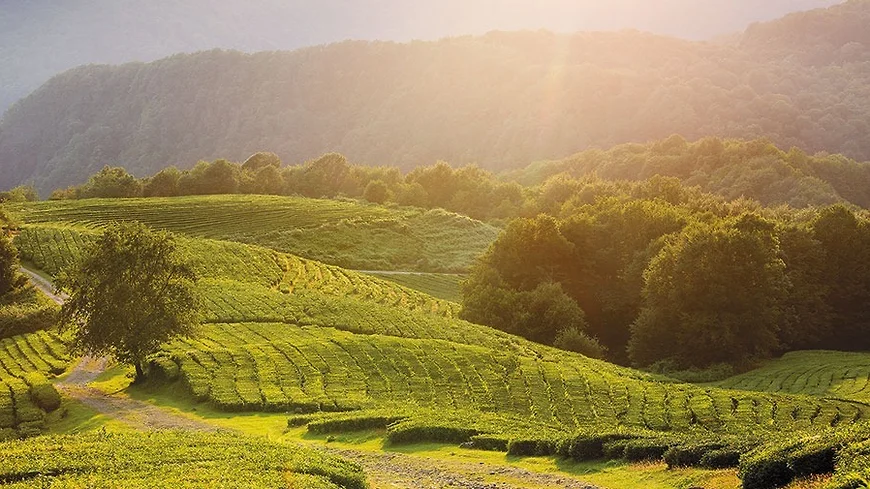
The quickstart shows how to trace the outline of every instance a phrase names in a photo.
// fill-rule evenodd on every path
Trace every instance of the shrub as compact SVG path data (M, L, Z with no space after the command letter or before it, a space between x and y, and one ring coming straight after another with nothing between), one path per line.
M53 385L48 381L44 375L38 372L32 372L25 375L24 380L30 387L30 394L32 399L37 406L47 412L53 411L59 408L61 404L61 397Z
M476 429L444 424L430 424L425 421L414 419L407 419L390 425L387 429L386 442L393 444L401 444L425 442L454 443L461 443L470 441L473 436L481 433Z
M355 417L349 417L327 418L309 422L308 427L308 432L319 434L360 431L375 429L385 429L390 425L398 421L406 419L406 416L398 415L362 415Z
M509 445L509 441L507 438L494 435L474 435L468 444L467 448L490 451L507 452Z
M507 451L509 455L520 456L547 456L556 454L558 442L554 440L528 438L526 439L511 439L507 445Z
M664 439L639 439L635 440L630 440L625 443L624 454L624 458L631 462L654 461L661 460L666 452L675 445L675 441Z
M789 468L787 461L782 457L762 457L740 462L740 475L744 489L767 489L779 487L786 485L792 481L795 475L793 471Z
M725 448L717 450L713 450L704 454L699 461L699 465L704 468L713 469L722 469L736 467L739 465L740 456L743 452L739 449L729 448Z
M604 457L604 444L620 440L629 440L642 437L638 434L626 431L614 431L610 432L580 434L567 441L561 446L560 455L579 461L598 459Z
M671 447L662 455L669 468L682 467L696 467L700 465L702 459L707 453L723 449L725 445L721 443L690 443L692 444L680 445Z

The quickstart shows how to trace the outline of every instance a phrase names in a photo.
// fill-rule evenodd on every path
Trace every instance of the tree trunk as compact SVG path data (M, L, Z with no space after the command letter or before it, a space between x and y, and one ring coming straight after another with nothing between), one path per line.
M135 361L134 364L136 373L136 377L135 378L134 383L138 383L144 381L144 370L141 362L139 361Z

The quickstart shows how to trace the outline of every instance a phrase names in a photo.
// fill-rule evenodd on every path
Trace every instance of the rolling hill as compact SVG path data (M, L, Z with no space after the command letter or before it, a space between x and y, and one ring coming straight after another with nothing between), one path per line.
M226 158L240 161L257 151L275 151L284 161L297 163L337 150L358 164L412 167L442 159L456 164L473 163L498 171L541 159L562 157L587 148L664 138L676 132L692 140L711 135L746 138L766 136L782 147L799 146L810 152L829 151L860 159L870 158L864 121L870 109L863 94L867 76L861 30L848 27L870 10L864 1L806 14L802 23L785 19L751 29L738 45L686 41L635 32L558 35L545 32L493 32L482 36L449 38L434 42L346 42L288 52L273 51L254 54L220 51L174 56L146 64L84 66L56 76L6 113L0 125L1 188L32 181L43 192L81 182L106 164L121 165L140 177L172 164L188 168L200 159ZM825 65L802 59L803 48L791 48L789 40L809 23L819 32L832 32L814 53L836 60Z
M405 41L484 32L495 29L607 30L633 28L677 36L705 39L742 30L751 22L773 19L789 12L832 5L838 0L777 0L763 3L718 1L705 3L702 16L697 3L689 0L672 0L648 10L644 2L629 0L609 3L605 8L561 0L549 0L534 7L517 5L523 11L517 13L494 7L493 1L481 0L470 2L418 2L384 1L365 6L335 1L311 3L262 0L255 2L225 1L218 4L202 1L173 2L162 0L143 3L127 1L55 1L21 2L5 5L0 15L0 59L6 68L0 75L0 114L15 101L29 93L55 74L82 64L149 61L177 53L222 48L250 51L289 49L353 38ZM625 15L641 7L642 15ZM400 19L404 22L385 22L386 18ZM198 19L194 22L184 22L180 19Z
M870 407L856 400L696 386L558 350L454 318L454 305L385 281L255 245L180 234L176 239L201 278L197 287L205 302L205 322L195 338L173 341L151 360L151 377L175 384L174 392L226 411L267 411L296 413L287 419L290 426L306 425L313 434L380 428L394 445L425 441L458 443L520 455L558 454L578 460L601 457L659 461L667 451L670 463L721 467L737 465L740 452L775 442L788 443L787 433L797 437L834 428L860 427L870 415ZM81 201L65 203L28 204L15 207L23 226L17 240L24 258L53 273L72 260L92 237L106 213L107 201ZM220 208L225 202L211 198L164 199L161 213L172 216L174 207ZM213 212L212 230L233 224L233 215Z
M114 220L136 220L152 227L198 237L253 244L348 268L374 270L465 271L498 235L498 228L464 216L439 210L424 210L413 208L389 208L352 201L245 195L226 195L205 197L130 199L92 199L74 202L44 202L9 208L26 210L26 220L32 224L63 221L92 231Z

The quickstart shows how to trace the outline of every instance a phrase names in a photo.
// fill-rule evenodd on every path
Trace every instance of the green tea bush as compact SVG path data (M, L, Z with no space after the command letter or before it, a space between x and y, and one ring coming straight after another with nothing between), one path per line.
M61 404L61 397L55 388L41 372L31 372L24 375L24 379L30 387L30 395L36 405L43 410L47 412L51 412L59 408Z

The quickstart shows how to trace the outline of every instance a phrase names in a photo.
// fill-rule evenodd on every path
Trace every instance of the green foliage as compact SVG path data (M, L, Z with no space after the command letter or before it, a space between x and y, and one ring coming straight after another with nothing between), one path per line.
M606 349L596 340L588 336L574 326L569 326L559 332L552 343L557 348L582 354L588 357L602 359L605 357Z
M183 172L178 181L178 195L198 195L231 194L237 191L239 184L239 166L220 158L212 163L201 161L189 171Z
M34 333L0 339L0 438L33 436L41 433L45 419L45 411L55 409L60 399L53 386L46 380L48 376L61 374L65 371L70 360L67 354L66 346L57 335L42 330Z
M139 379L142 374L142 366L146 356L156 352L160 346L174 337L191 335L198 321L198 303L193 291L196 276L190 267L177 255L175 243L170 235L164 232L153 232L140 223L110 225L96 240L93 246L86 251L80 264L59 274L58 285L70 293L61 310L61 321L74 328L74 345L81 351L98 354L109 354L118 360L135 366Z
M778 243L772 234L773 224L756 216L747 214L731 220L711 225L692 226L667 243L649 265L645 273L644 306L632 328L632 338L629 344L629 355L636 364L648 365L660 359L672 357L687 366L705 366L713 363L738 362L751 358L769 356L778 346L777 331L781 318L782 301L787 291L785 264L779 257Z
M31 202L39 200L37 191L33 185L21 185L4 192L0 192L0 203L7 202Z
M0 229L0 297L4 296L17 287L22 286L18 269L19 264L18 251L14 245L11 237L4 230Z
M242 170L252 172L256 172L268 166L271 166L277 168L281 166L281 162L280 157L274 153L268 152L258 152L248 157L242 165Z
M746 140L705 137L692 143L668 144L669 139L642 144L622 144L606 150L588 150L561 160L534 164L511 173L511 177L526 185L541 184L562 173L577 178L592 174L602 179L640 181L656 176L673 177L688 185L697 185L704 191L732 200L747 197L770 206L785 204L795 207L823 206L845 201L863 207L870 205L870 194L866 190L866 185L870 180L870 167L863 163L840 155L823 153L811 156L798 149L784 150L775 146L767 139Z
M245 487L304 487L337 489L364 489L368 487L362 469L355 464L316 450L226 433L172 432L134 433L110 433L99 431L73 435L42 437L29 440L3 443L0 448L4 454L4 463L0 468L0 481L23 487L36 482L74 486L112 486L123 480L125 487L209 487L222 486Z
M374 203L381 204L385 203L389 195L389 190L386 184L380 180L375 180L368 183L363 193L363 198L368 201Z
M80 190L80 198L128 198L141 196L142 187L135 177L131 175L122 167L112 167L106 166L99 172L91 176L87 183Z
M555 338L560 337L564 346L581 348L600 355L604 351L599 347L595 349L595 342L581 332L586 329L585 315L576 302L566 295L559 283L543 283L528 291L511 291L486 285L481 286L470 281L465 288L463 308L459 316L472 322L492 325L503 331L545 344L554 344Z
M170 197L179 195L179 184L182 174L176 167L171 166L161 170L150 178L145 179L142 190L142 196L147 197Z
M38 291L33 287L25 286L16 289L0 297L0 338L4 338L51 328L56 325L59 307L51 300Z
M870 425L865 422L834 430L830 429L808 434L797 434L776 442L761 446L743 455L740 459L740 475L745 489L759 489L785 486L796 478L833 473L832 487L860 487L860 485L850 485L844 481L858 481L861 473L856 468L866 468L866 458L861 457L862 451L870 438Z

